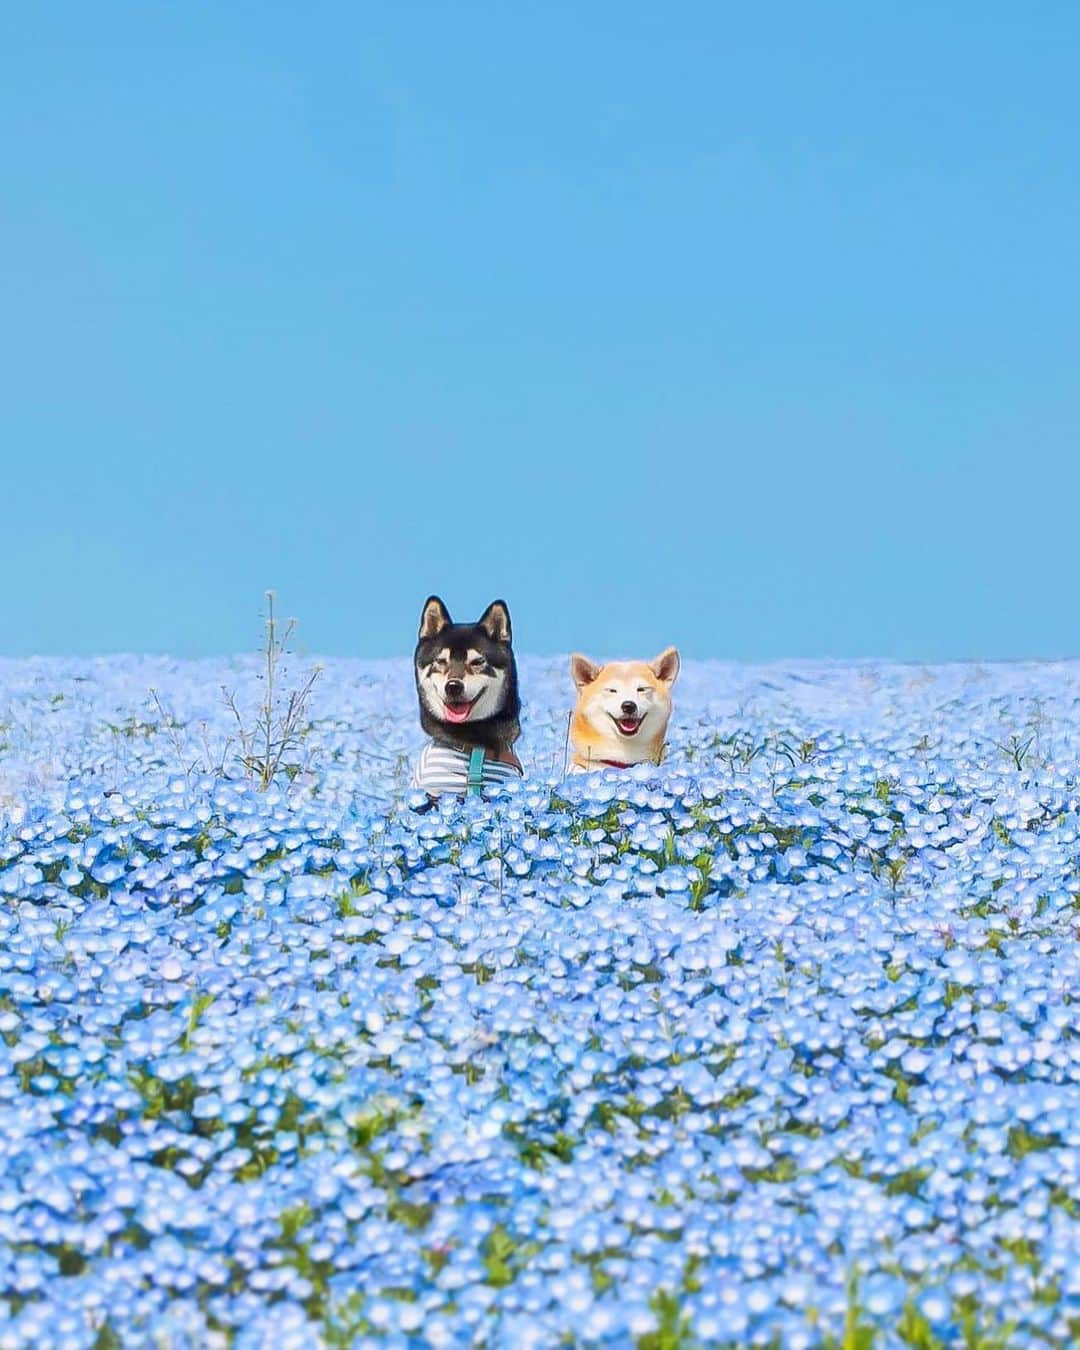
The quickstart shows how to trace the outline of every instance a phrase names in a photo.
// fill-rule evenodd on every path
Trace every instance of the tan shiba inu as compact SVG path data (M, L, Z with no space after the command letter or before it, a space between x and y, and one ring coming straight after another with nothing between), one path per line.
M572 754L571 771L578 772L607 767L625 768L640 763L660 763L664 750L665 736L671 712L671 690L680 670L680 657L676 648L669 647L651 662L635 661L613 662L600 666L579 653L571 656L570 671L579 695L570 726Z

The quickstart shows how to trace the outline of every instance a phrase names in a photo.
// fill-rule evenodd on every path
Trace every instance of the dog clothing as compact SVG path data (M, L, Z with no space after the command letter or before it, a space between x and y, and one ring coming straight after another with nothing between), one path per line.
M656 762L650 760L629 762L603 758L590 759L587 763L582 763L575 757L570 763L567 769L568 774L595 772L607 768L620 769L620 770L636 768L641 764L652 764Z
M470 753L429 742L421 752L413 776L413 786L434 796L445 794L466 795L470 787ZM485 756L478 774L472 779L481 789L496 787L522 775L521 768Z

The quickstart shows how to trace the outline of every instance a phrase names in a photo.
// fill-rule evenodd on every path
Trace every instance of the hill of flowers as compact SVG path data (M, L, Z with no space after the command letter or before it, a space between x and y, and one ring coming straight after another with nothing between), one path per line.
M136 1346L642 1346L995 1346L1075 1343L1080 1336L1080 666L685 665L663 767L564 776L569 681L563 661L523 660L526 781L501 796L414 811L407 770L420 741L408 663L330 662L314 690L304 753L263 792L224 751L234 726L221 686L257 700L257 663L121 659L0 662L0 1350Z

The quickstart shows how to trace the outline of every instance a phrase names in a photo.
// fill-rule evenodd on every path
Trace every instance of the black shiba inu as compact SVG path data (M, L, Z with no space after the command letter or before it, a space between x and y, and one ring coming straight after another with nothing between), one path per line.
M519 735L520 702L509 612L504 601L494 600L475 624L455 624L440 597L430 596L423 607L414 661L421 725L435 745L424 752L414 782L432 792L465 790L465 768L461 769L461 783L457 782L456 758L465 763L474 750L483 752L484 786L521 774L521 766L512 748ZM454 754L440 755L440 749Z

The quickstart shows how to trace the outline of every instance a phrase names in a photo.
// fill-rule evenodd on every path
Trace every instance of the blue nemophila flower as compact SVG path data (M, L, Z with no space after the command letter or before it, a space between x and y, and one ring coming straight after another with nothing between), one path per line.
M664 766L561 779L562 679L527 661L526 759L542 769L492 801L444 802L423 816L408 809L407 762L416 737L406 671L340 665L327 671L312 743L314 768L266 791L201 771L195 738L227 732L202 673L164 663L20 663L0 670L0 722L11 722L0 773L0 1279L12 1345L77 1345L163 1333L179 1343L310 1344L320 1336L350 1343L548 1345L572 1338L620 1344L652 1332L747 1344L813 1345L842 1332L855 1287L859 1319L888 1332L910 1305L947 1341L977 1308L980 1329L1067 1340L1080 1313L1080 1233L1071 1199L1080 1178L1080 1056L1074 1007L1080 818L1072 667L991 673L831 667L783 673L687 667ZM193 754L183 758L146 709L146 685L162 688ZM46 706L52 733L46 765L27 720ZM1037 731L1052 748L1022 755L1038 692Z

